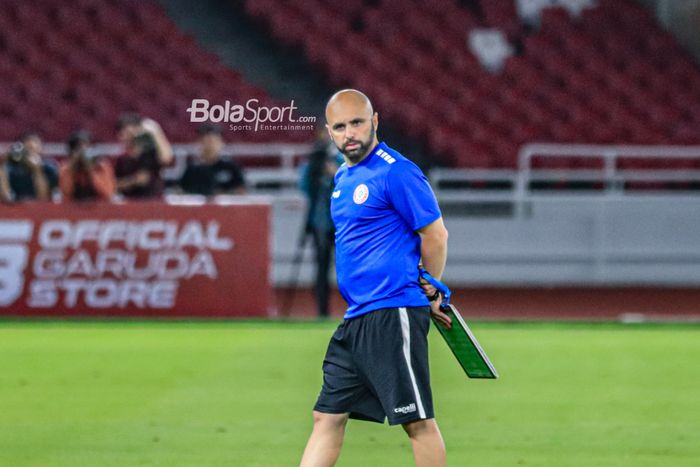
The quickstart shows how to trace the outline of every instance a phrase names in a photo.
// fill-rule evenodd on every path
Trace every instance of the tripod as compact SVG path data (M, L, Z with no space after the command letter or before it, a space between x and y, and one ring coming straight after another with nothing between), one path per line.
M290 275L282 302L281 311L282 316L287 317L289 316L295 299L298 286L300 268L303 261L306 245L311 234L307 215L306 221L302 226L301 230L298 237L296 250L292 260L290 271Z

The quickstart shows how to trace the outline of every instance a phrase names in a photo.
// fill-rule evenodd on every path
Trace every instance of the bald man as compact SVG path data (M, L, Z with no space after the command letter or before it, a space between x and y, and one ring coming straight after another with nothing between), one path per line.
M436 199L427 179L416 165L377 139L378 116L367 96L357 90L347 89L333 94L326 106L326 126L332 139L344 156L345 162L337 172L331 202L331 213L336 229L336 267L339 290L349 305L344 318L331 339L323 364L323 385L313 412L314 427L301 462L302 467L333 466L339 455L348 418L402 425L411 440L416 465L433 467L445 465L444 443L434 417L429 373L427 336L432 314L446 326L451 326L449 318L439 310L440 296L433 287L419 283L419 261L434 277L441 278L446 261L447 234Z

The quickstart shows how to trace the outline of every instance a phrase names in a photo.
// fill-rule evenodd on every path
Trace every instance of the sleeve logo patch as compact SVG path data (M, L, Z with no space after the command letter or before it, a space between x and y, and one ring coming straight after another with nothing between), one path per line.
M353 195L353 200L355 204L362 204L368 199L369 193L368 187L364 184L359 184L355 189Z

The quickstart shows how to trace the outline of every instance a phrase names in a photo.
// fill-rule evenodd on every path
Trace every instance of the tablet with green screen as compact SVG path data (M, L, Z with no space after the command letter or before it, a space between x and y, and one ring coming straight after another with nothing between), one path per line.
M447 304L442 307L442 311L446 313L450 318L452 322L452 327L448 329L434 319L436 326L467 375L469 378L485 378L494 379L498 377L497 371L482 348L472 332L461 316L458 310L451 304Z

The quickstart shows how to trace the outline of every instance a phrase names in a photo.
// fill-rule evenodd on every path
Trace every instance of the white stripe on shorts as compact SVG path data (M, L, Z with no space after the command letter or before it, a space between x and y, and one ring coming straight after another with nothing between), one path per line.
M412 367L410 349L410 326L407 311L405 307L400 307L399 310L403 342L403 350L414 392L419 416L422 420L426 418L425 411L423 405L418 389L415 376Z

